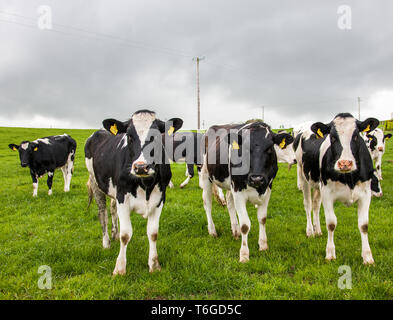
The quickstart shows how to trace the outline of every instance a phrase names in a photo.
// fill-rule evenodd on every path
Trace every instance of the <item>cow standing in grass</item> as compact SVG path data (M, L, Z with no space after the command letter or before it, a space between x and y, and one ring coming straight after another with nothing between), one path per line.
M321 234L319 219L319 212L321 201L324 208L328 238L326 249L326 260L336 259L333 236L337 225L337 219L334 212L334 202L340 201L348 205L358 202L358 226L362 241L362 255L364 264L373 264L374 262L368 240L368 217L371 198L371 186L374 174L372 159L365 143L360 134L362 132L370 132L378 126L379 122L376 118L369 118L362 122L357 120L351 115L347 113L341 113L336 116L332 122L325 124L318 122L311 125L311 131L307 131L298 136L295 141L298 164L301 168L300 182L304 197L304 205L307 216L307 235ZM311 222L311 207L314 212L314 227ZM314 193L311 200L311 192L314 188Z
M168 138L182 126L183 121L177 117L166 122L157 119L154 112L147 110L141 110L134 113L130 120L123 122L113 119L103 120L104 129L95 132L87 141L85 147L85 156L86 164L89 174L88 188L90 197L94 196L98 206L100 220L103 232L103 248L109 248L110 242L107 230L108 220L106 206L106 197L111 197L112 231L112 237L117 238L117 216L120 223L120 249L113 275L126 274L126 253L127 245L132 236L132 228L130 218L130 211L134 211L147 219L147 233L150 247L148 263L150 272L160 269L156 247L160 216L165 200L165 192L171 178L170 165L162 141L163 132Z
M215 126L209 128L205 136L205 150L203 164L200 176L200 186L203 190L203 201L208 223L208 231L213 237L217 235L211 212L212 206L212 185L215 184L227 190L226 197L227 205L230 217L233 236L237 238L241 232L242 242L240 253L240 262L247 262L249 258L249 252L247 240L251 225L246 206L248 201L258 206L257 210L259 225L259 249L264 251L268 248L265 228L267 213L267 208L270 197L273 181L278 169L274 144L284 148L293 141L293 137L286 133L275 134L264 122L255 122L250 124ZM236 213L239 219L238 223Z
M393 136L390 134L385 135L381 128L376 128L376 129L367 133L363 135L365 141L368 147L373 161L375 161L375 165L377 173L379 180L382 180L382 157L384 153L386 148L384 143Z
M73 171L75 154L77 144L76 141L67 134L50 136L31 141L22 141L20 145L13 144L9 144L9 148L14 151L18 151L22 167L29 167L33 183L33 197L37 197L38 187L38 179L47 173L48 196L52 194L52 186L55 169L59 168L62 170L64 181L64 192L68 192L70 188L71 179Z

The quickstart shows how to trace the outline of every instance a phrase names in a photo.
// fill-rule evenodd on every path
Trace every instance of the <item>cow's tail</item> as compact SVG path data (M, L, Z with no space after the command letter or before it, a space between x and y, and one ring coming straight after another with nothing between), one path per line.
M89 177L88 181L87 182L88 199L88 204L87 208L88 210L90 206L93 199L93 190L91 178Z
M213 183L212 189L214 197L219 204L224 207L226 206L226 200L225 200L223 192L220 193L218 187Z

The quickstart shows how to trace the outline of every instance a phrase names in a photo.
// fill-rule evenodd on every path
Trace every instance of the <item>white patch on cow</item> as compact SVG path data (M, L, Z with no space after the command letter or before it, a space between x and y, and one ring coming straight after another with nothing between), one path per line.
M322 166L322 162L323 158L326 153L328 149L331 145L331 142L329 136L327 136L325 140L321 145L320 147L319 164L320 169Z
M20 147L24 150L26 150L28 147L29 143L27 142L20 145Z
M142 148L144 144L147 137L148 132L153 122L156 118L155 114L151 113L137 113L139 114L134 114L132 117L132 121L136 130L136 131L141 143Z
M55 174L52 172L48 172L48 176L51 177Z
M333 120L333 122L336 130L338 134L339 140L342 146L342 152L339 158L336 162L334 166L335 170L340 171L338 166L338 162L342 160L352 161L352 166L351 171L357 170L356 161L353 154L351 148L351 142L353 134L356 128L356 119L351 117L344 118L338 117Z
M33 183L33 197L36 197L37 196L38 186L38 181L35 183Z
M119 148L123 148L127 147L128 144L127 139L127 135L125 134L123 134L123 136L119 143L117 147Z
M94 181L96 181L93 167L93 158L85 158L85 160L86 166L90 176L93 180Z
M155 185L155 186L150 195L149 200L146 200L146 191L140 187L137 188L136 193L136 198L130 193L128 199L131 210L138 214L142 215L146 219L150 213L154 211L157 206L161 201L162 193L159 189L159 185Z
M231 180L230 176L229 176L225 178L223 182L220 182L220 181L213 178L213 182L218 186L223 189L230 190L231 186Z
M48 144L49 146L50 142L48 138L39 138L41 139L37 139L32 142L36 143L41 142L45 144Z

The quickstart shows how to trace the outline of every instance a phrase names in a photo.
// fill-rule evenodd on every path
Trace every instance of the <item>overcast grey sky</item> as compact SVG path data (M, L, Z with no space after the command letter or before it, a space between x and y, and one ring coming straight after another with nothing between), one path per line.
M307 120L329 122L336 113L346 111L357 115L357 97L361 96L361 118L375 116L381 120L390 118L393 108L393 1L373 1L299 0L295 1L175 0L113 1L87 0L72 1L0 0L0 126L83 128L99 128L103 119L110 117L126 120L135 111L141 108L154 109L162 120L177 116L184 120L184 128L196 128L196 66L191 57L199 55L207 57L200 64L201 98L201 118L206 127L213 124L237 122L262 116L261 106L265 105L265 121L275 127L282 125L288 127ZM39 15L37 7L48 4L52 11L53 30L40 30L37 25ZM346 4L352 8L352 30L343 30L338 27L338 6Z

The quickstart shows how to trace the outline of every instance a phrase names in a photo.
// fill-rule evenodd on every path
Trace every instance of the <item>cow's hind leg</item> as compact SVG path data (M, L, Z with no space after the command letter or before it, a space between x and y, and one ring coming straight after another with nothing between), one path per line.
M108 217L106 205L106 196L103 192L99 190L97 185L94 182L92 183L90 178L91 186L98 208L98 216L102 227L103 237L102 244L103 242L103 248L110 248L110 241L107 228L108 224Z
M190 179L194 176L194 164L187 164L186 169L186 180L185 180L180 184L180 188L183 188L189 183Z
M117 240L119 239L118 222L118 217L117 212L116 201L115 199L111 199L111 211L112 223L111 236L113 240Z
M72 151L69 155L66 165L64 167L64 192L69 192L70 190L70 185L73 172L74 168L74 151Z
M214 237L217 237L217 233L215 227L212 216L212 182L209 181L208 177L207 177L203 174L201 174L200 182L200 186L203 190L203 195L202 193L204 207L207 218L208 226L208 233Z
M304 208L306 212L307 224L306 229L306 233L307 237L311 237L314 235L314 231L311 217L312 203L311 187L309 183L305 180L303 178L302 185L303 195L304 199L303 204L304 202Z
M149 271L152 272L161 270L160 264L159 264L157 251L156 244L158 236L159 224L160 215L162 210L163 205L162 203L158 208L154 208L148 216L147 227L147 234L149 241L149 257L148 259Z
M112 275L124 275L126 272L126 254L127 246L132 236L132 227L130 217L130 208L126 199L123 203L116 202L117 210L119 218L120 226L120 249L115 268Z
M38 187L38 178L36 174L32 171L30 172L31 174L33 189L33 197L37 197Z
M232 193L229 189L226 194L226 201L229 214L231 222L231 226L233 237L236 239L238 239L240 235L240 227L238 221L235 207Z

